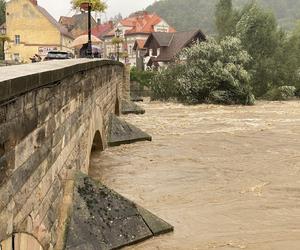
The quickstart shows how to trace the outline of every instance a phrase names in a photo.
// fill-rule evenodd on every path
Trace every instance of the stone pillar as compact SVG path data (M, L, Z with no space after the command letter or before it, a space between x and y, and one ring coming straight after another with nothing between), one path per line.
M123 87L122 85L122 100L125 100L130 101L130 67L129 65L125 65L124 68Z

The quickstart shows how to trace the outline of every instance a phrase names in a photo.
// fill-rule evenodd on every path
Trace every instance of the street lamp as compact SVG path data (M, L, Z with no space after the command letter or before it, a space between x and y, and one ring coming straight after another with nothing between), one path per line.
M88 58L92 58L92 47L91 30L91 19L92 3L90 1L84 2L80 6L83 10L88 11L88 38L87 49L86 54Z
M115 32L116 38L118 39L117 42L117 60L119 63L120 59L120 48L119 46L120 42L119 40L122 32L118 27Z

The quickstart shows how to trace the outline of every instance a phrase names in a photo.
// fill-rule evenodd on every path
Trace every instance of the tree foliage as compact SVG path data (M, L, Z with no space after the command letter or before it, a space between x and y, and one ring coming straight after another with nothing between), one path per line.
M185 59L185 63L174 65L160 72L154 79L151 85L155 98L164 99L174 98L182 102L191 103L205 103L238 104L250 105L254 103L254 96L252 95L249 83L250 79L250 75L245 68L251 59L248 53L242 49L241 42L238 38L231 37L227 37L219 43L212 39L206 42L198 43L191 47L184 50L180 57Z
M250 63L243 64L243 69L253 76L247 81L256 97L265 97L270 94L275 97L282 98L294 93L293 88L297 88L296 94L300 95L300 23L291 31L283 29L277 22L284 26L282 20L286 17L294 20L300 17L300 1L289 0L285 1L267 0L250 1L246 0L213 0L209 1L195 0L182 1L178 0L166 0L155 3L151 6L163 7L163 18L166 12L167 19L175 28L184 29L208 27L209 32L218 31L217 37L223 42L218 43L208 42L215 48L222 45L228 35L236 37L241 43L241 47L246 50L252 59ZM209 86L215 87L215 83L219 86L218 81L211 81L210 75L215 75L215 64L210 65L211 69L206 67L208 74L204 78L205 71L200 74L200 69L204 70L203 65L195 63L191 60L187 60L185 66L181 65L173 66L161 72L156 78L163 84L153 86L158 96L181 98L189 102L210 101L220 98L223 104L225 99L235 103L232 92L224 92L218 88L212 90ZM215 30L210 23L212 19L212 12L215 12ZM197 56L205 57L206 62L213 62L213 58L207 58L201 54ZM215 51L205 50L211 55L216 55ZM249 89L245 90L241 93L249 93ZM180 24L184 17L186 19ZM191 99L186 100L185 96ZM211 6L216 3L216 7ZM271 11L275 9L275 14ZM159 11L154 10L160 15ZM153 11L150 7L148 10ZM218 55L222 58L222 54ZM234 95L237 96L237 91Z
M253 58L253 62L251 66L251 70L253 73L252 84L254 91L257 96L263 96L273 85L279 85L277 81L278 64L276 63L278 53L283 40L284 40L284 34L278 29L276 20L274 16L271 12L263 10L255 4L252 4L244 11L236 25L236 34L241 40L244 47Z
M200 28L207 34L216 34L216 27L214 21L215 6L218 0L165 0L163 1L157 1L146 8L147 11L156 13L163 17L170 24L180 31L187 30L194 28ZM281 26L286 29L292 29L296 20L300 19L300 0L257 0L260 6L265 7L273 11ZM243 6L252 0L233 0L233 5L239 8L243 8Z
M112 40L112 44L116 45L124 43L124 39L121 37L113 37Z
M296 91L296 87L292 86L281 86L279 87L275 87L269 90L264 97L266 99L271 101L275 101L279 100L283 101L288 100L294 97L295 97Z
M243 47L246 49L253 59L248 68L252 75L251 84L253 88L255 95L259 97L272 95L276 97L281 95L274 93L281 93L281 86L295 86L299 87L300 51L300 26L298 25L293 32L289 34L279 28L275 16L270 10L266 10L257 5L254 1L245 6L240 10L235 10L231 12L231 16L227 16L228 19L232 20L231 25L233 30L232 34L241 39ZM220 5L225 0L219 0ZM220 14L216 11L216 15ZM224 35L221 32L220 36Z
M216 28L219 38L222 38L233 34L233 30L234 26L233 24L234 18L232 0L220 0L217 4L216 6L215 17Z
M155 71L149 70L144 70L146 71L140 70L139 71L136 67L132 67L130 73L130 80L133 81L137 82L141 84L141 86L144 86L149 87L151 82L151 81L155 75Z
M4 0L0 0L0 25L4 23L5 23L6 19L6 1Z
M89 2L92 4L92 11L96 11L101 12L105 11L107 7L106 3L101 0L71 0L71 2L73 9L75 9L79 7L80 7L80 5L84 3Z

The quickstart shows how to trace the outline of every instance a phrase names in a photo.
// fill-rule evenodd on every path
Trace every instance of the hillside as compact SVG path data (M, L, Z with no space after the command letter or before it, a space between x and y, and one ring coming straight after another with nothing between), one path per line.
M164 18L167 22L178 30L187 30L193 28L201 28L205 32L210 34L214 33L214 8L217 0L161 0L147 7L146 10L150 12L155 12ZM263 7L273 10L281 26L285 29L291 29L297 19L300 19L300 0L258 0ZM248 2L247 0L234 0L235 6L239 7Z

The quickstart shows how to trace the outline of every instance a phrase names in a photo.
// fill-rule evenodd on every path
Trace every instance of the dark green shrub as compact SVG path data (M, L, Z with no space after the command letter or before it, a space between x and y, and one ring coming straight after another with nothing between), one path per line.
M132 66L130 74L130 79L131 81L135 81L141 84L141 86L144 86L149 87L150 85L150 83L153 77L155 76L156 72L151 70L141 71L136 69L138 68Z
M288 100L296 96L297 92L295 87L293 86L283 86L279 87L276 87L268 91L266 95L265 94L265 99L273 101L282 100L280 101Z
M233 37L227 37L219 43L212 39L206 42L198 43L191 47L186 49L181 55L182 63L174 64L165 69L163 69L158 74L151 82L151 88L154 98L163 100L172 99L176 99L181 102L193 104L194 103L238 104L249 105L254 104L255 99L251 91L250 83L250 74L246 71L245 66L251 59L247 52L242 49L240 40Z

